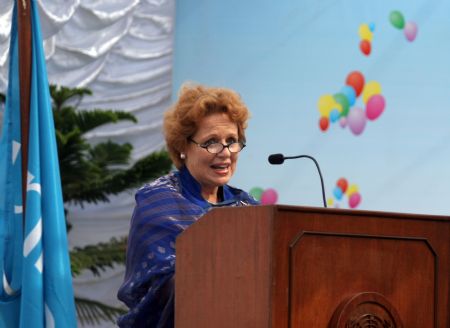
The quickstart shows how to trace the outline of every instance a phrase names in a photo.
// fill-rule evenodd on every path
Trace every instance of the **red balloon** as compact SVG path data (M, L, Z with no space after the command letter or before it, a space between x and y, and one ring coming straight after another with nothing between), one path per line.
M348 183L346 179L344 178L340 178L337 182L337 186L341 189L343 193L345 193L347 189L348 185Z
M360 49L364 55L369 56L371 52L371 43L367 40L362 40L360 43Z
M361 93L365 83L364 76L358 71L352 71L347 77L346 81L346 85L353 87L355 91L357 98Z
M329 119L326 117L321 117L319 121L319 126L321 130L325 132L328 129L329 125Z

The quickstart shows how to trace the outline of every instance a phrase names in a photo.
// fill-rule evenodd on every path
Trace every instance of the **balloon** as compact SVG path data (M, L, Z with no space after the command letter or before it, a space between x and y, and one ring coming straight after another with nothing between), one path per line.
M358 186L355 184L353 184L349 186L346 192L346 195L349 197L351 197L351 195L359 191Z
M339 121L339 125L343 128L345 128L347 124L347 118L345 117L341 117Z
M354 208L357 207L361 200L361 196L358 192L354 192L349 198L349 202L348 200L349 206L350 208Z
M360 49L363 54L367 56L369 56L371 52L371 44L370 42L366 40L362 40L360 43Z
M369 22L369 28L371 32L374 32L375 28L375 23L371 22L370 24Z
M329 125L329 119L326 117L321 117L319 121L319 126L321 130L325 132L328 129Z
M407 40L411 42L415 40L417 33L417 27L416 23L411 21L411 22L406 23L405 27L404 28L404 34Z
M250 195L254 197L257 201L260 201L263 191L263 189L259 187L253 187L249 192Z
M340 117L340 113L337 109L333 109L330 114L330 121L333 123L337 121Z
M399 29L403 29L405 24L404 18L401 12L397 11L392 11L390 14L389 19L391 23L395 28Z
M343 191L337 186L336 186L333 191L333 194L337 200L341 200L341 199L343 195Z
M369 27L369 25L365 24L361 24L358 32L361 39L362 40L366 40L370 42L372 41L373 35Z
M336 103L340 104L341 106L342 111L340 112L341 116L346 116L348 115L349 107L349 101L346 96L342 93L338 93L334 95L334 100L335 98Z
M332 110L338 106L335 100L332 95L328 94L327 94L320 97L317 105L320 115L324 117L329 117L331 110Z
M346 85L341 89L341 93L345 95L349 103L349 106L353 106L356 100L356 93L354 88L350 86Z
M331 207L331 205L332 207L334 202L333 197L332 199L331 197L327 199L327 206Z
M384 111L385 105L385 100L383 96L379 94L378 95L374 95L371 97L369 99L366 106L366 117L370 120L374 120L378 118L382 113Z
M350 129L354 135L358 135L362 133L365 127L366 123L366 119L365 112L360 108L353 108L350 112L347 118L348 125Z
M275 204L278 198L278 194L277 194L276 190L272 189L273 188L268 188L262 193L261 198L261 204L266 205Z
M348 185L348 183L346 179L344 178L340 178L337 182L337 186L341 189L343 193L345 193L347 189Z
M374 81L369 81L364 87L362 94L363 101L366 105L367 103L369 98L377 94L381 94L382 91L381 86L378 82Z
M346 81L346 85L351 86L355 90L356 96L357 97L360 95L365 83L364 76L358 71L352 71L347 77Z

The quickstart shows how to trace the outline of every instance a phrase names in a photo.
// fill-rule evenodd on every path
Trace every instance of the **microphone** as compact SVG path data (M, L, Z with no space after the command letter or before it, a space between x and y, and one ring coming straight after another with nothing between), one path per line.
M322 195L324 207L327 208L325 197L325 191L324 186L323 179L320 168L317 161L316 161L314 157L308 155L288 156L290 157L286 156L280 153L276 153L278 154L273 154L268 157L268 160L270 164L275 165L279 165L283 163L285 159L310 158L308 159L310 159L314 162L318 171L320 177L321 183Z

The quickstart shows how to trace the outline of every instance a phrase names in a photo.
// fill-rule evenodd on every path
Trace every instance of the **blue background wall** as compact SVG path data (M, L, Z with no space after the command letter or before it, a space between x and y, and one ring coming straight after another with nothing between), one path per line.
M246 190L256 187L276 189L279 203L312 206L322 206L319 177L313 163L306 159L288 161L282 166L271 166L267 161L268 154L280 152L286 155L309 154L317 159L322 169L327 197L333 200L333 206L349 208L345 195L340 201L333 194L338 178L345 177L349 183L357 186L362 199L357 209L438 214L450 214L450 64L450 36L450 1L290 1L185 0L177 2L175 39L174 86L175 96L182 82L189 81L232 88L239 92L252 112L252 116L247 133L248 146L241 154L237 171L231 183ZM367 81L377 81L381 86L386 106L381 116L373 121L367 121L364 131L359 135L354 135L348 127L342 129L338 122L331 124L325 133L319 127L318 99L325 94L337 94L345 85L346 78L351 71L360 71ZM402 30L395 28L388 18L393 10L401 11L406 22L413 21L418 25L418 34L413 42L407 41ZM359 48L361 37L358 32L362 24L373 24L372 52L366 57ZM350 110L366 107L360 96Z

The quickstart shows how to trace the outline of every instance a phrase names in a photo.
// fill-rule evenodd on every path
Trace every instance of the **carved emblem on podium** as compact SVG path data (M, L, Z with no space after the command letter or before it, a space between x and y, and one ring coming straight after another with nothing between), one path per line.
M396 310L382 294L371 292L366 292L357 294L342 302L335 311L330 322L329 328L402 328L403 326Z

